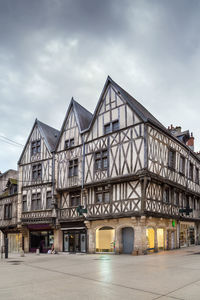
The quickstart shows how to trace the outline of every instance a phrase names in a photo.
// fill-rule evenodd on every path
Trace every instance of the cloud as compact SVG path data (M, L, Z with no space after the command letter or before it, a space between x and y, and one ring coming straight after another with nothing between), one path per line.
M0 1L0 130L5 136L24 144L36 118L56 128L60 129L69 103L72 96L79 102L93 112L108 74L118 83L138 100L166 126L170 124L181 125L184 130L190 128L196 138L196 150L200 149L198 115L200 87L199 32L200 19L198 14L200 5L199 1L153 1L85 0L68 1L54 0L50 1L44 0L24 0L12 1ZM9 168L15 168L20 154L20 149L0 141L0 170L4 171Z

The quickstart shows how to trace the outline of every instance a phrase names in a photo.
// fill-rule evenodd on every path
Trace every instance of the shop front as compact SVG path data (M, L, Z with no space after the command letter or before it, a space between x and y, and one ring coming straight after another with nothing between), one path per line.
M40 253L47 253L52 247L54 243L54 233L50 226L45 224L38 224L34 225L30 225L28 226L29 230L29 251L32 252L36 252L37 249L39 249Z
M193 222L180 222L180 247L187 247L191 245L195 245L195 223Z
M76 253L86 253L87 249L87 232L84 223L80 222L75 222L71 223L62 223L61 225L61 229L63 233L63 252Z

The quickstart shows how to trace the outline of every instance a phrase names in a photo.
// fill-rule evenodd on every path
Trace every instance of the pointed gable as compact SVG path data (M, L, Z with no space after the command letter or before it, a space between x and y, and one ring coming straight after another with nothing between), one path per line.
M140 123L149 121L158 126L166 130L164 126L144 107L134 98L123 89L108 76L99 100L96 107L93 118L91 122L90 128L90 132L88 134L88 140L94 139L101 136L105 134L105 130L104 125L114 122L118 120L120 129L135 125Z
M72 98L64 121L61 130L59 138L56 147L57 151L61 151L65 149L65 141L67 140L74 139L74 146L82 144L81 135L82 131L83 131L88 128L90 123L92 119L92 114Z
M18 164L30 163L31 162L37 160L49 158L51 156L51 152L53 152L56 144L57 138L58 140L59 131L40 121L36 119L33 126L25 146L19 159ZM37 154L39 155L34 155L34 157L31 156L31 146L32 142L37 141L39 141L40 139L40 153Z

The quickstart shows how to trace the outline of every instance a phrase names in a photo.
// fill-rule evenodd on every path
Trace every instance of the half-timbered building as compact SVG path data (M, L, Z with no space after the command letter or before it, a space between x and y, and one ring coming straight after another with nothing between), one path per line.
M9 170L0 175L0 248L4 246L5 238L8 238L8 252L19 252L21 248L21 244L22 240L20 230L19 232L17 221L18 199L18 179L17 181L18 176L18 172L14 170Z
M182 134L174 133L167 129L148 111L136 100L110 78L108 77L93 115L73 100L71 101L60 135L56 148L56 188L58 193L59 221L61 225L61 233L62 246L58 245L60 250L72 252L80 251L97 252L144 253L148 250L171 249L184 245L188 245L197 242L199 222L199 158L187 144L190 137L188 131ZM189 215L180 209L192 210ZM80 208L85 208L87 212L80 214ZM85 236L87 230L87 250L85 244Z
M38 248L45 253L54 244L56 251L98 253L107 252L140 254L161 249L172 249L193 244L199 242L200 200L200 192L199 177L200 161L199 156L195 154L193 146L194 137L188 131L182 132L180 127L171 127L167 129L143 106L108 76L93 115L72 98L60 132L45 124L36 120L19 161L19 196L18 219L20 223L23 237L23 246L25 251L34 251Z
M53 206L55 201L54 192L55 183L54 178L54 155L53 153L59 133L59 131L43 123L36 119L18 163L19 167L19 197L18 218L21 224L21 230L23 237L23 250L32 252L39 248L41 252L47 252L52 246L54 242L54 238L57 238L55 229L56 223L56 212Z

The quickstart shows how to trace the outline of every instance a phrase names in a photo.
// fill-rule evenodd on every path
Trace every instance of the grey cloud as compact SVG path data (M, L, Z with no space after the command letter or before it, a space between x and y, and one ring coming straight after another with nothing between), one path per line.
M62 0L16 0L0 1L0 133L24 144L36 117L42 121L59 129L63 121L67 107L72 96L83 105L93 112L108 74L144 105L166 126L170 124L181 125L185 129L189 128L196 137L197 151L200 146L198 139L200 135L198 117L200 87L199 80L200 76L199 49L199 28L200 24L199 13L200 1L172 0L168 1L160 0L137 1L103 0ZM14 167L20 155L20 150L0 141L0 170Z

